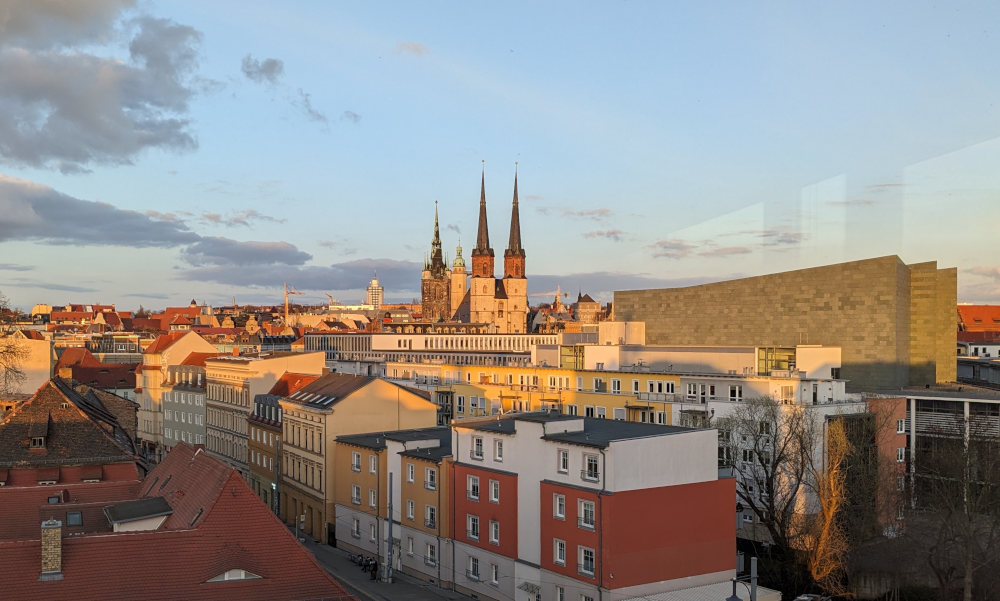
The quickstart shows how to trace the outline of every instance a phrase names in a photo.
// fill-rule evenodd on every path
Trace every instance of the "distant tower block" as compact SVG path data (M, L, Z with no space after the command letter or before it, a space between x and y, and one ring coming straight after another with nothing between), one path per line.
M379 283L376 273L374 278L370 282L366 290L366 297L365 304L370 305L377 309L380 307L384 299L384 289Z

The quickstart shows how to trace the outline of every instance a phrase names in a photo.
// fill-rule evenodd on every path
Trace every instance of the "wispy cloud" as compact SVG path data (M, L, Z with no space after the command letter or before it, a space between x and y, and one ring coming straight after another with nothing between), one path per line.
M326 123L328 122L326 115L316 109L312 104L310 94L299 88L298 91L298 98L295 103L311 121Z
M663 239L655 242L649 246L652 250L653 257L660 258L678 259L690 256L697 247L681 239Z
M461 231L460 226L456 224L450 223L445 226L445 229L451 231L455 232L456 234L461 235Z
M219 213L203 213L200 218L202 223L230 227L242 226L243 227L250 227L251 223L257 221L276 223L285 223L287 219L273 217L259 212L253 209L247 209L247 210L232 212L226 215Z
M408 41L404 41L397 43L395 50L396 54L402 54L416 56L424 56L430 52L428 48L423 43Z
M874 200L866 198L858 198L854 199L836 200L828 201L827 204L833 206L868 206L876 204Z
M583 238L606 238L618 242L622 242L624 238L625 233L618 229L612 229L608 230L599 230L583 233Z
M963 270L966 272L973 275L991 279L1000 282L1000 266L977 266Z
M17 272L31 271L36 268L32 266L7 263L0 263L0 271L19 271Z
M261 61L254 58L251 54L247 54L242 60L241 69L243 73L247 78L256 83L273 86L277 84L284 72L284 64L282 60L273 58L268 58Z
M355 124L359 123L363 117L359 114L349 110L344 110L340 117L341 121L349 121Z
M614 213L608 208L585 209L575 209L563 207L543 206L539 206L535 209L539 214L547 216L555 214L566 218L583 219L598 221L603 220L610 216Z
M751 253L752 249L748 247L738 246L729 246L725 247L716 247L703 250L697 253L700 256L712 258L713 257L724 257Z

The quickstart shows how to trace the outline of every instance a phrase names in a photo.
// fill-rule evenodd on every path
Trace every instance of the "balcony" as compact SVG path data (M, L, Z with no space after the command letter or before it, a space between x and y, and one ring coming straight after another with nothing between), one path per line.
M581 470L581 479L585 481L596 482L600 480L600 475L598 470L591 470Z
M578 520L578 526L583 529L594 530L595 528L595 522L593 518L579 517Z

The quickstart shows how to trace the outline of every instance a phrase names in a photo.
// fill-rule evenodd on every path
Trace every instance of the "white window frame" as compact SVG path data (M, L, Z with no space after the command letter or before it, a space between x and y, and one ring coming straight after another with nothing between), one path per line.
M369 505L372 509L377 507L377 493L375 489L369 489Z
M587 547L580 545L578 548L578 573L588 576L593 577L596 571L596 554L593 548ZM589 571L586 560L589 551L590 562Z
M352 452L352 459L351 470L354 472L361 472L361 452Z
M415 503L412 499L408 499L406 507L407 509L407 518L411 521L415 519Z
M370 455L369 461L370 467L369 465L369 470L370 474L377 474L377 455Z
M415 474L415 466L411 463L407 463L407 480L410 484L414 482Z
M478 476L468 475L467 478L467 499L478 501L480 498L480 480Z
M499 503L500 491L500 481L491 479L489 482L490 489L489 494L489 501L492 503Z
M906 447L898 447L897 450L897 454L896 461L899 463L904 463L906 459Z
M566 501L565 495L558 493L553 493L553 517L559 519L565 519Z
M352 488L351 499L352 504L359 505L361 504L361 489L360 485L352 484Z
M489 525L489 542L495 545L499 545L500 541L500 525L498 521L494 520L490 520Z
M479 519L477 515L467 514L467 538L474 540L479 540L480 536Z
M578 527L593 531L596 527L596 505L593 501L581 499L578 502Z
M553 563L557 565L565 566L566 558L566 541L559 539L553 539Z
M503 439L495 439L494 444L494 460L498 462L503 462Z
M569 451L566 449L558 449L557 454L557 468L560 473L568 473L569 469Z
M897 431L895 431L899 434L902 434L906 432L906 420L904 419L898 419L897 422Z

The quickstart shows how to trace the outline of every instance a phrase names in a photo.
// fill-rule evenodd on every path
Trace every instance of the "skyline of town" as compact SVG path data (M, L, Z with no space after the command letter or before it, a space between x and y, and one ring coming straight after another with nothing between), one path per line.
M474 244L480 172L484 160L492 241L500 248L518 166L528 292L581 291L606 302L614 290L678 286L786 271L897 253L906 264L931 260L958 268L959 301L1000 303L1000 266L989 256L998 209L1000 126L990 49L1000 45L982 26L1000 9L987 3L942 14L931 7L840 6L815 12L804 7L678 7L643 3L595 7L473 6L441 12L400 4L389 15L380 7L315 4L238 10L236 4L108 2L57 9L15 2L0 41L0 243L0 288L17 308L82 299L125 306L181 304L193 297L208 303L277 303L283 281L306 293L296 300L319 305L329 292L345 303L357 302L376 271L391 302L419 298L421 260L430 249L435 201L439 201L443 246L448 255Z

